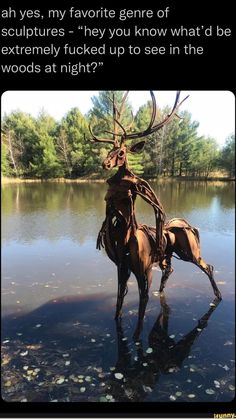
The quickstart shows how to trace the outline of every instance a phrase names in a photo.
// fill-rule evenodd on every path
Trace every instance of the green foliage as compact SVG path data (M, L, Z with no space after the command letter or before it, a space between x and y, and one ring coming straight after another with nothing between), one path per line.
M100 134L104 135L104 131L107 130L114 131L113 122L113 96L117 110L120 110L122 103L122 99L125 92L119 91L102 91L96 96L92 97L93 108L89 111L89 117L90 121L95 128L95 135ZM125 129L129 125L132 120L132 110L131 106L127 99L123 107L123 111L120 116L119 121Z
M135 174L139 176L143 174L144 173L143 160L142 154L133 154L129 153L128 155L129 167Z
M30 164L32 160L34 152L34 146L36 139L36 127L34 118L28 114L21 112L13 112L9 115L4 117L2 123L2 129L5 134L5 143L7 147L8 152L9 168L9 172L7 175L15 174L16 175L26 174L30 174Z
M92 100L93 106L88 115L89 122L92 128L95 135L99 138L113 138L112 134L107 133L104 131L109 131L114 132L113 111L113 94L115 105L117 110L121 109L123 94L124 96L124 92L120 91L101 91L97 97L93 97ZM94 143L92 149L94 154L93 155L96 171L100 175L104 176L105 174L102 168L102 162L105 158L112 146L104 143ZM119 118L119 121L125 129L131 125L132 119L132 108L127 100L124 104L123 109ZM123 133L121 127L118 132L119 134ZM139 164L139 170L142 171L141 164Z
M88 124L86 118L81 113L78 108L72 108L66 115L58 126L57 129L57 137L56 144L61 163L63 167L65 175L71 177L76 177L88 174L91 169L91 161L88 165L88 159L91 154L91 149L92 145L88 139L90 136L88 129Z
M34 145L32 146L34 153L32 157L32 161L30 163L31 169L34 176L42 178L46 178L57 177L62 175L62 171L57 157L56 152L54 141L54 134L56 127L56 123L54 119L49 115L43 112L39 116L37 120L35 125L36 129L36 136Z
M190 157L190 166L189 170L193 176L201 174L207 177L212 170L216 169L216 164L218 155L218 151L216 141L211 138L207 138L201 137L196 139L195 143L193 145L192 151Z
M10 174L9 164L8 157L8 152L6 144L5 145L2 141L1 150L1 164L2 174L6 176L9 176Z
M220 156L219 157L219 165L228 172L229 176L231 177L235 177L235 135L231 134L227 139L224 147Z
M99 137L112 138L112 134L106 133L106 129L114 133L112 96L114 92L116 107L120 108L124 92L101 91L98 96L92 98L93 106L86 116L83 116L78 108L72 108L58 123L49 115L43 111L35 118L26 113L17 111L7 115L2 118L1 160L2 174L6 176L19 176L45 178L56 177L69 177L94 176L101 177L110 176L112 172L103 172L102 163L112 146L104 143L99 144L92 141L88 126L91 124L95 135ZM229 136L223 149L218 151L217 142L211 138L200 137L197 132L198 122L192 121L191 114L185 111L179 114L181 119L176 117L162 129L147 137L144 149L140 154L128 153L129 166L134 173L148 177L165 176L208 176L215 170L225 170L231 177L235 176L235 138L233 134ZM139 108L132 123L132 109L129 101L125 103L120 121L128 133L144 131L149 126L152 110L152 103L149 101ZM161 121L170 112L170 108L157 109L156 122ZM139 140L127 141L129 146L136 144ZM119 133L124 132L120 126Z

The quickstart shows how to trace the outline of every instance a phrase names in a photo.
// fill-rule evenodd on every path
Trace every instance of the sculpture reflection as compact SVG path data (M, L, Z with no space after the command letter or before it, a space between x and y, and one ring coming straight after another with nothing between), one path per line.
M144 352L141 341L136 342L137 348L137 353L134 358L130 351L128 340L124 335L123 329L121 321L116 321L117 331L117 339L118 357L113 375L109 383L112 394L116 395L116 399L125 402L132 402L143 401L155 387L161 375L176 372L180 370L184 361L190 354L193 344L207 326L210 317L220 302L217 298L212 302L209 309L198 321L197 325L189 332L177 341L175 338L169 336L168 329L170 314L170 308L167 303L163 293L160 298L161 306L161 310L148 336L149 349ZM123 378L122 382L116 378L118 373L122 374Z

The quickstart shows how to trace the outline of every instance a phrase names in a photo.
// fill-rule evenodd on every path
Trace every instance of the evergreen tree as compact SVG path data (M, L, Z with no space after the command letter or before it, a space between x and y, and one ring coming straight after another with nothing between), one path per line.
M60 125L57 129L56 142L56 149L58 157L58 161L59 161L61 165L61 169L63 170L63 175L67 177L71 177L72 171L71 151L72 149L70 143L69 145L68 136L66 130L61 126Z
M93 107L88 114L89 122L95 135L102 138L113 138L112 134L105 131L114 132L113 107L113 94L117 113L117 117L124 128L129 133L133 125L132 110L131 106L127 100L123 102L125 92L121 91L101 91L98 96L92 97ZM111 148L111 145L106 145L105 143L97 144L92 147L93 157L97 173L106 177L106 175L102 169L102 162ZM140 155L136 157L132 156L131 159L133 162L130 167L135 170L135 166L141 175L142 171ZM118 133L123 133L122 129L118 125ZM121 110L121 115L117 112Z
M113 103L112 98L114 93L117 111L119 110L123 99L124 92L101 91L98 96L92 98L93 106L87 115L83 116L77 107L72 109L57 123L50 115L42 111L36 119L26 113L17 111L3 116L2 121L2 136L1 141L2 157L1 161L3 174L7 176L27 176L45 178L62 176L69 177L92 176L108 176L112 175L102 169L102 163L112 146L104 143L99 144L92 141L88 127L90 123L96 136L103 138L113 138L114 127L113 118ZM229 136L223 149L219 151L215 139L202 137L197 134L198 123L192 120L191 114L185 111L179 114L181 119L176 117L167 125L155 133L145 138L145 147L142 153L138 154L129 153L128 157L131 170L138 175L149 177L155 177L160 175L177 176L208 176L216 168L225 170L231 177L235 176L235 138L233 134ZM127 133L143 131L149 126L152 110L152 102L150 101L140 107L132 122L132 109L128 101L125 101L120 121ZM155 123L160 122L170 112L170 108L166 107L162 110L158 108ZM127 141L128 148L140 140ZM118 126L119 133L123 132L122 128Z
M2 174L5 176L10 176L11 172L10 171L8 155L8 150L6 145L3 141L3 138L4 134L2 135L1 152L1 166Z
M36 122L36 141L33 147L34 155L31 163L30 163L33 175L37 177L41 177L45 178L56 177L63 175L56 153L55 142L54 144L55 138L54 136L56 127L56 123L54 119L43 111L40 114Z
M64 140L64 164L66 158L66 162L67 167L66 171L67 175L74 177L85 175L87 171L87 160L90 154L91 145L88 139L89 135L88 126L86 118L82 115L78 108L72 108L66 115L59 126L59 130L57 134L57 148L61 148Z
M131 106L127 100L122 104L125 92L121 91L100 91L97 96L92 97L93 108L89 111L89 117L91 122L95 128L95 133L98 134L98 133L103 135L106 130L114 132L113 109L113 96L117 110L122 110L121 115L122 116L118 115L119 121L123 126L125 128L130 125L130 123L132 120L132 110ZM93 123L96 122L96 124Z
M3 142L4 142L7 148L7 154L9 162L9 174L14 174L18 176L23 174L26 175L31 175L31 168L30 163L32 162L34 154L34 146L37 137L36 132L35 119L31 115L21 112L12 112L12 113L4 117L2 123L2 129L5 135L3 138Z
M143 164L142 162L143 158L141 154L135 154L129 153L128 156L129 167L131 171L135 173L135 174L139 176L143 174L144 173L144 169Z
M219 164L221 168L225 169L228 173L230 177L235 177L235 135L231 134L226 140L225 146L223 148L220 154L219 159Z
M160 157L160 152L161 138L160 131L157 132L146 137L145 146L144 150L142 153L142 161L140 158L140 163L143 167L142 171L147 177L156 176L158 172L159 161ZM151 117L152 111L152 101L148 101L148 102L140 107L135 117L135 131L139 132L140 131L144 131L149 125ZM160 121L161 114L159 109L157 109L156 122Z

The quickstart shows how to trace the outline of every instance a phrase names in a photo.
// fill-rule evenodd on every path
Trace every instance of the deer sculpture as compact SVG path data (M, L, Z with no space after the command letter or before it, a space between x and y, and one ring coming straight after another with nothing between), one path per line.
M134 339L139 337L148 300L149 289L152 282L152 266L158 263L162 271L160 287L160 293L164 290L167 280L173 270L171 266L171 259L174 252L181 260L194 263L208 276L217 300L222 298L213 276L213 267L205 262L200 256L200 243L198 230L183 219L175 218L166 223L166 217L164 209L148 182L132 173L128 165L128 153L137 153L142 151L145 144L145 139L131 146L127 145L126 141L146 137L162 128L174 118L178 109L185 99L180 102L180 91L177 92L174 105L170 113L160 123L155 123L156 115L156 100L153 92L151 90L152 109L150 122L147 128L142 132L128 133L121 123L121 119L128 92L124 93L119 110L115 102L114 93L112 98L113 118L113 132L107 131L113 138L98 138L93 132L91 126L89 127L93 142L100 142L112 144L112 148L103 162L103 167L106 171L118 166L118 171L107 180L108 190L105 197L106 205L106 216L98 235L97 242L97 249L104 247L108 257L117 265L118 279L118 288L115 319L120 318L124 298L128 291L127 282L132 271L137 280L139 292L139 309L137 326L134 335ZM155 218L155 228L137 222L135 210L135 202L138 195L153 207Z

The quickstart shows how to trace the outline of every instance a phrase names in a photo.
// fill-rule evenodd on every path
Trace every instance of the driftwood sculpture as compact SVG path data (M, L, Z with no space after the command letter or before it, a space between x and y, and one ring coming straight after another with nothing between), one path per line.
M148 293L152 280L152 266L158 263L162 271L161 282L159 292L163 291L169 276L172 272L171 259L174 252L181 260L195 263L208 277L218 300L222 298L213 276L213 267L205 262L200 256L200 243L198 230L183 219L175 218L165 223L166 215L162 205L148 182L129 171L127 155L128 152L134 153L142 151L146 140L142 140L129 148L126 144L126 140L144 138L160 129L172 120L183 101L179 103L180 91L176 95L176 99L171 113L160 123L155 123L156 113L156 103L154 95L151 90L152 106L152 113L150 123L146 130L141 132L128 134L121 123L121 118L128 92L124 94L120 108L118 109L113 96L113 114L114 130L111 134L113 138L99 138L95 136L90 126L92 141L110 143L113 147L103 162L103 167L106 171L118 166L116 174L107 180L109 187L105 197L106 205L106 216L98 235L97 242L97 249L104 247L109 258L116 264L118 272L118 290L115 319L121 317L121 311L124 298L128 291L127 282L132 271L136 277L139 291L139 308L137 328L134 337L138 337L140 333L148 299ZM135 200L138 195L153 207L155 218L155 228L137 222L135 210Z

